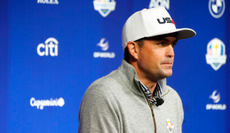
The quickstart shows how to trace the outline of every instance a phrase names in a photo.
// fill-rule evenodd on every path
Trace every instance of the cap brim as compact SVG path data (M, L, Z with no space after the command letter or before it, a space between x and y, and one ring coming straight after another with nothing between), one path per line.
M177 33L177 36L178 40L183 39L194 37L196 34L197 33L193 30L189 28L183 28L179 29L169 30L159 33L157 33L155 34L150 36L146 36L146 37L150 37L162 35L173 33Z

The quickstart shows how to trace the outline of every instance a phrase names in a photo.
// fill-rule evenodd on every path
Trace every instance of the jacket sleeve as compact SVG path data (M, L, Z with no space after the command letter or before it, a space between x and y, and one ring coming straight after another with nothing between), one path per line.
M79 122L78 133L119 133L120 128L120 124L118 116L117 108L113 98L110 94L103 90L107 89L96 89L99 87L95 87L87 90L84 96L80 107L79 114Z
M181 116L180 119L181 125L183 124L184 118L184 114L183 105L181 100L179 96L179 106L180 110L179 108ZM182 126L181 127L181 133L182 131Z

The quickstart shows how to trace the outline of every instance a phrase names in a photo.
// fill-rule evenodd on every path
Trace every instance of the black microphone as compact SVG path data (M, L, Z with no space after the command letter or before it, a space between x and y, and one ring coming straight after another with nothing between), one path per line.
M161 98L155 98L156 100L156 105L157 107L163 104L164 102L165 101Z

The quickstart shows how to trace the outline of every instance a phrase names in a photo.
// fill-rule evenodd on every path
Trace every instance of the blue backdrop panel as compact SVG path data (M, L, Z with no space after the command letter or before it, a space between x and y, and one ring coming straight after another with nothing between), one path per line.
M218 93L220 93L221 97L219 104L226 104L225 95L225 85L226 65L221 66L221 68L217 71L213 70L213 68L209 65L206 62L205 56L207 52L207 46L208 42L217 37L223 41L226 45L226 50L228 46L225 40L225 30L226 26L225 21L225 15L218 19L212 17L208 9L208 1L187 1L185 2L181 1L177 3L185 3L183 4L178 4L174 6L171 6L170 11L172 11L171 17L172 16L177 26L184 27L191 27L197 32L197 36L193 38L185 40L181 40L175 48L175 55L174 72L173 76L169 78L168 83L170 85L176 89L180 95L182 99L185 113L185 118L183 126L183 132L226 132L225 121L226 123L226 111L214 110L206 110L206 104L213 104L213 100L208 97L213 93L214 90L218 90ZM190 5L190 9L189 7L184 5ZM171 3L172 5L175 3Z
M226 73L224 82L225 86L224 89L225 87L225 92L224 92L226 99L226 103L228 107L230 104L230 96L229 98L230 90L230 66L229 59L227 59L229 61L226 64ZM227 44L229 44L230 44L230 38L229 40L230 32L230 26L229 24L226 24L225 35L226 40L226 44L227 46L225 47L229 46L228 47L230 46L228 45ZM226 132L228 131L227 128L228 127L230 127L230 122L229 124L228 120L230 117L229 109L228 108L225 114L226 115L225 118L225 122ZM229 16L230 15L230 11L228 8L226 11L226 16ZM228 23L230 20L230 18L228 17L226 17L226 23ZM230 54L230 50L227 50L226 49L226 54L228 55ZM226 5L230 5L230 1L226 1ZM228 48L229 49L230 49L230 48Z
M228 6L230 2L222 0L208 0L204 1L194 0L147 0L143 1L135 0L89 0L81 1L71 0L67 1L61 0L54 0L50 1L42 0L26 0L22 1L14 0L9 1L3 0L0 5L0 29L0 59L1 63L0 70L0 94L1 98L0 129L1 133L10 133L21 132L26 133L61 132L76 133L78 128L78 112L83 94L92 82L116 69L120 66L123 56L123 52L121 44L121 33L123 25L129 16L135 12L142 9L157 6L163 6L169 11L178 28L186 27L194 29L197 33L196 37L179 41L175 48L175 60L173 70L173 76L167 79L168 84L177 90L182 99L185 115L183 126L183 133L205 132L216 133L214 132L227 133L229 114L229 104L230 71L228 55L229 54L230 32L230 28L228 24L230 12ZM210 56L214 54L217 61L207 65L206 55ZM221 65L218 59L225 55L227 56L226 63ZM222 54L215 54L217 50L222 50ZM213 42L214 37L222 41ZM207 47L210 41L212 49ZM100 7L106 7L110 6L109 10ZM93 7L95 2L98 8ZM220 66L215 70L215 66Z
M4 133L7 132L7 117L8 115L7 108L8 102L7 104L8 99L7 95L8 89L8 51L8 4L7 0L2 0L0 6L0 45L0 108L1 106L0 113L0 131Z

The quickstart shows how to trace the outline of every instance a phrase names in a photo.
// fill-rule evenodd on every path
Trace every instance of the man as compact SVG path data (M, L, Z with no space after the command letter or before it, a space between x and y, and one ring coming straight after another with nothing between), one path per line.
M183 111L181 100L176 91L170 87L166 85L166 77L172 76L172 69L174 58L174 51L173 49L178 40L195 36L196 32L191 29L186 28L180 29L176 29L175 24L166 10L162 7L145 9L134 14L127 20L123 28L122 35L122 45L125 52L125 58L119 68L108 75L97 80L90 85L83 98L79 113L79 133L166 133L172 131L175 133L182 133Z

